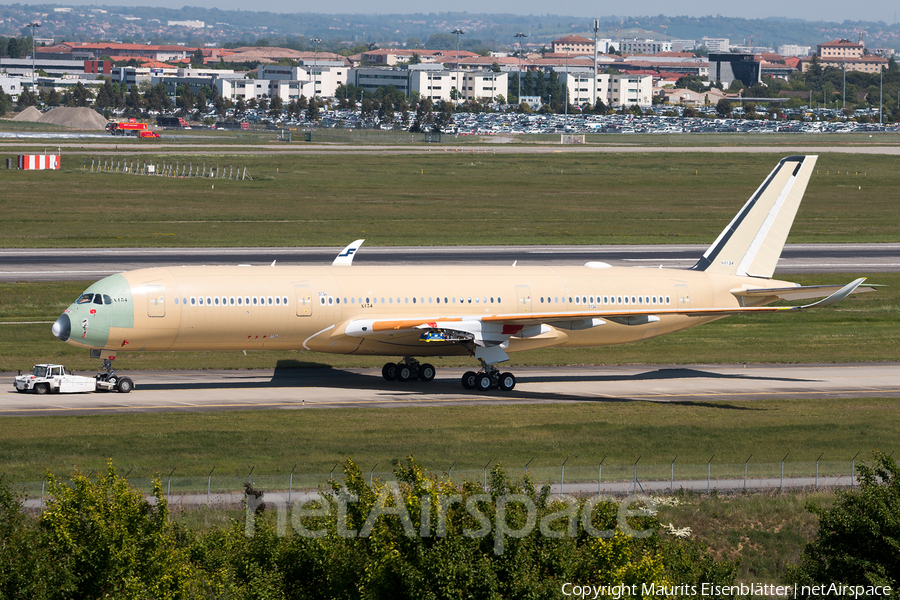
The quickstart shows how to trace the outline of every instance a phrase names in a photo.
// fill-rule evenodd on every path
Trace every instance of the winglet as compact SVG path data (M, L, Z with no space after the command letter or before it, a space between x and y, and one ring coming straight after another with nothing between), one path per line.
M356 252L365 240L363 239L358 239L353 242L344 248L333 261L332 266L351 266L353 258Z
M798 307L794 307L794 309L805 309L815 307L824 307L829 306L841 301L856 290L867 278L859 278L848 284L833 294L815 303Z

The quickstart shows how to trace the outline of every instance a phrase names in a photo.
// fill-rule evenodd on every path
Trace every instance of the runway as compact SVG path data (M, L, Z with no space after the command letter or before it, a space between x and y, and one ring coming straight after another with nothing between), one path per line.
M9 387L0 396L0 416L80 415L146 412L192 412L271 409L306 410L329 408L384 408L477 405L600 402L686 402L715 403L769 399L814 399L823 401L867 397L900 397L900 363L866 364L768 365L659 365L511 368L519 382L511 393L494 390L483 393L462 389L460 379L464 369L441 369L433 382L386 382L378 369L313 369L230 371L179 371L126 373L134 378L137 388L129 394L103 393L40 396L15 392L11 387L13 373L2 374Z
M293 248L186 248L0 249L0 281L96 280L115 273L139 268L190 265L226 265L245 264L268 265L275 261L277 265L329 265L340 251L340 247L297 247ZM708 245L470 246L448 247L372 247L363 245L354 258L354 265L406 265L419 264L512 265L581 265L588 261L600 261L616 266L630 266L687 268L695 264ZM776 270L777 274L832 272L872 273L900 271L900 244L895 243L865 244L786 244Z

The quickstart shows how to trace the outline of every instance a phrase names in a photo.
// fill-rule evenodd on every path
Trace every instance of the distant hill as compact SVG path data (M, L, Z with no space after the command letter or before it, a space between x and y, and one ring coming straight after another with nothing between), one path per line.
M30 31L21 26L36 19L42 24L38 37L70 41L110 41L156 43L263 45L284 45L301 50L312 49L311 38L322 38L318 49L331 51L366 44L380 46L427 44L430 36L448 33L459 26L467 33L459 37L462 48L474 51L506 49L515 45L515 33L522 32L528 35L523 42L540 47L559 37L574 34L592 37L592 19L560 15L477 14L454 12L419 14L374 15L297 13L287 14L241 10L225 10L190 7L175 9L156 7L77 6L48 4L36 5L11 4L0 6L0 36L28 35ZM636 17L604 16L601 20L601 37L616 38L653 36L662 39L699 39L704 36L729 38L735 44L745 43L747 36L753 36L753 46L776 46L787 43L810 45L837 38L865 39L867 47L888 47L900 50L900 25L868 22L834 23L781 18L747 19L715 16L699 17L673 16Z

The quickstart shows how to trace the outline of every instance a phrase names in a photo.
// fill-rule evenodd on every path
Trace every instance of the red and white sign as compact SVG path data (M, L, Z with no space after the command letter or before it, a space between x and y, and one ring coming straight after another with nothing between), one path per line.
M19 155L18 160L18 165L19 169L32 170L58 170L60 167L60 155L42 155Z

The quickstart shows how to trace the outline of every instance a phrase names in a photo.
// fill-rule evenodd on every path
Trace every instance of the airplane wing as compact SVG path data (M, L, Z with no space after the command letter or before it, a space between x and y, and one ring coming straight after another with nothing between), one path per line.
M438 315L408 319L394 318L353 319L344 323L334 331L339 335L361 338L374 337L386 342L391 338L397 343L407 343L414 340L424 343L461 344L474 345L477 358L483 349L505 345L511 337L528 338L551 334L554 328L566 330L584 330L604 325L608 321L624 325L635 326L658 322L662 316L673 315L702 317L738 314L795 311L834 304L857 290L866 278L860 278L840 288L821 301L803 306L703 308L669 308L645 307L637 309L614 309L481 315ZM777 296L770 289L764 296Z

